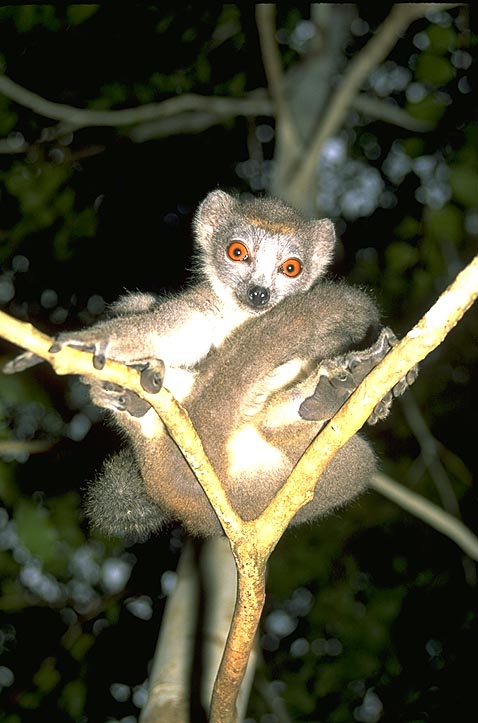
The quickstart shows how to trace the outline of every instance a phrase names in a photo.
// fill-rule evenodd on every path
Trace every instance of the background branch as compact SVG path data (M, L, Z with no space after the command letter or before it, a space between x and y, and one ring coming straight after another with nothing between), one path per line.
M74 128L97 126L115 127L136 125L186 113L205 112L213 114L222 119L233 116L266 115L271 114L271 105L265 94L253 92L242 98L211 96L204 96L197 94L182 94L157 103L146 104L130 108L114 110L101 110L84 109L48 100L16 83L4 74L0 74L0 93L40 115L64 123L63 133Z
M478 561L478 537L458 519L424 497L410 490L383 473L376 473L369 482L369 486L432 527L452 539L467 554L473 559Z
M345 73L328 103L327 108L315 136L308 145L307 152L303 154L299 165L293 172L289 181L289 192L286 200L299 208L303 207L304 198L307 198L307 189L314 184L323 145L342 125L355 97L372 71L389 53L408 26L415 20L434 9L448 9L456 4L441 5L426 3L394 4L390 13L366 45L350 62Z

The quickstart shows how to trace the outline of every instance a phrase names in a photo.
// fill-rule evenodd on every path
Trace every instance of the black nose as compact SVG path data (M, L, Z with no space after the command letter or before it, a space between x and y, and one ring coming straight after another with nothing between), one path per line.
M254 286L249 289L247 294L252 306L257 307L263 306L269 301L270 295L269 290L263 287L258 286Z

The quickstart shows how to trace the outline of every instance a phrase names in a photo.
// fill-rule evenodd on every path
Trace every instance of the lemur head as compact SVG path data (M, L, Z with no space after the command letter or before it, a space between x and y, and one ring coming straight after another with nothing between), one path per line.
M317 279L323 275L332 258L335 242L334 226L329 219L308 220L282 201L270 198L253 198L241 200L221 191L212 191L199 206L194 219L199 269L223 302L229 301L252 314L260 313L276 305L282 298L310 288Z

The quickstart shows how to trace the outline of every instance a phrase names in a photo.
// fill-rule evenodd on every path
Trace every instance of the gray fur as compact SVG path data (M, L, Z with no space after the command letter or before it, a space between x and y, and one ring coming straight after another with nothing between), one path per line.
M208 357L186 402L187 409L234 508L247 520L260 514L282 484L303 452L323 425L325 420L305 421L299 416L299 407L305 397L313 394L317 384L317 368L323 360L369 344L376 337L379 326L378 310L370 297L358 288L322 281L307 292L289 297L267 313L248 322L227 339L223 346ZM217 518L199 484L176 446L158 427L158 433L148 437L143 431L145 422L122 413L121 427L128 432L147 495L160 506L162 518L177 519L193 534L205 536L222 532ZM314 500L297 513L293 525L321 516L352 499L363 490L375 468L375 457L369 445L356 435L334 458L318 482ZM277 462L256 459L258 469L234 471L231 467L229 449L230 439L244 428L246 440L250 429L277 453ZM277 369L287 369L289 363L292 370L288 382L277 375ZM245 461L254 452L246 447L243 451ZM123 534L119 525L116 534Z

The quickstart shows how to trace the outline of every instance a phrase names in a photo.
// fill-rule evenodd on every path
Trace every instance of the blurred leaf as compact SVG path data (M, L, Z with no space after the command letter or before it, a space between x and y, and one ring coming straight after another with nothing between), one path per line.
M445 85L456 76L456 70L452 64L448 59L425 53L424 53L418 56L415 72L415 76L417 81L430 85L438 86Z
M11 109L11 105L9 100L6 96L0 95L0 137L5 138L13 131L14 131L17 120L17 114Z
M118 105L124 105L127 99L127 89L124 83L119 81L102 86L100 95L95 99L90 102L88 107L91 109L102 110L106 110Z
M17 162L12 167L8 173L4 174L4 183L10 194L16 198L20 206L21 218L17 224L11 228L9 235L13 240L17 241L34 232L52 226L62 208L62 201L59 195L60 188L71 174L71 167L64 164L55 165L42 162L33 165ZM69 193L74 193L71 189Z
M431 24L427 29L426 33L430 41L430 47L427 52L434 51L432 52L439 54L444 54L456 48L457 44L457 37L455 31L451 28L445 27L435 24Z
M68 21L71 25L79 25L87 20L97 13L100 6L99 4L90 4L84 5L75 4L71 5L67 5L66 10Z
M55 526L59 538L71 548L75 549L81 546L84 542L85 538L80 526L81 509L80 506L80 494L70 491L60 497L56 497L48 501L48 507L50 511L52 524Z
M80 720L84 711L86 696L86 687L83 681L79 680L73 680L65 685L65 686L60 697L60 707L70 715L73 720Z
M403 150L412 158L416 158L424 154L425 144L424 140L415 136L411 136L413 137L403 139L401 143Z
M463 230L463 218L461 213L456 206L449 204L440 209L434 209L428 208L425 215L425 224L429 235L432 241L446 241L457 242L462 238Z
M9 611L18 611L25 607L29 607L31 604L31 598L25 591L18 578L19 569L18 568L15 577L3 578L1 586L0 606L0 610Z
M18 495L18 491L14 481L14 465L6 463L2 460L0 460L0 498L6 505L11 506L14 502Z
M42 694L47 694L57 685L61 678L60 674L56 667L56 662L54 657L46 657L43 661L39 669L35 674L33 678L34 683Z
M407 215L403 219L398 226L396 230L397 235L403 238L413 238L417 236L420 230L420 222L416 219L412 217Z
M199 56L196 62L196 66L197 78L200 83L206 83L210 81L211 77L211 66L209 60L204 56Z
M19 565L14 559L10 553L2 550L0 553L0 567L1 575L4 579L8 576L16 576L18 573ZM2 589L2 598L4 592ZM18 592L17 588L14 592Z
M422 100L412 103L406 103L405 110L411 114L415 118L429 122L430 124L434 124L441 118L445 111L446 107L443 102L439 100L432 94L428 93Z
M43 387L36 383L31 375L26 373L22 374L7 375L0 374L0 416L7 405L17 405L23 402L36 401L49 406L50 403L49 398ZM13 358L16 352L13 350L9 358ZM8 361L4 357L1 362ZM18 347L15 348L18 353Z
M59 535L52 523L49 515L46 509L39 504L27 499L22 499L16 508L15 519L18 535L21 541L30 552L41 560L46 564L51 563L56 557L58 552L57 548L59 541Z
M73 644L70 649L71 656L79 661L83 660L87 653L95 643L95 636L90 634L81 634L78 638Z
M31 4L16 8L8 7L1 8L2 15L12 17L16 25L17 29L20 33L26 33L33 29L38 25L44 26L54 32L60 29L61 24L56 15L56 11L54 5L39 5Z
M419 256L417 247L404 242L396 241L387 246L386 251L386 259L389 272L394 275L400 276L408 269L412 267L418 262Z
M21 691L18 696L17 700L18 704L22 708L27 709L36 709L40 706L42 697L38 692Z
M453 193L453 198L466 207L473 208L477 206L478 202L478 172L477 167L463 163L450 166L450 175L449 180Z

